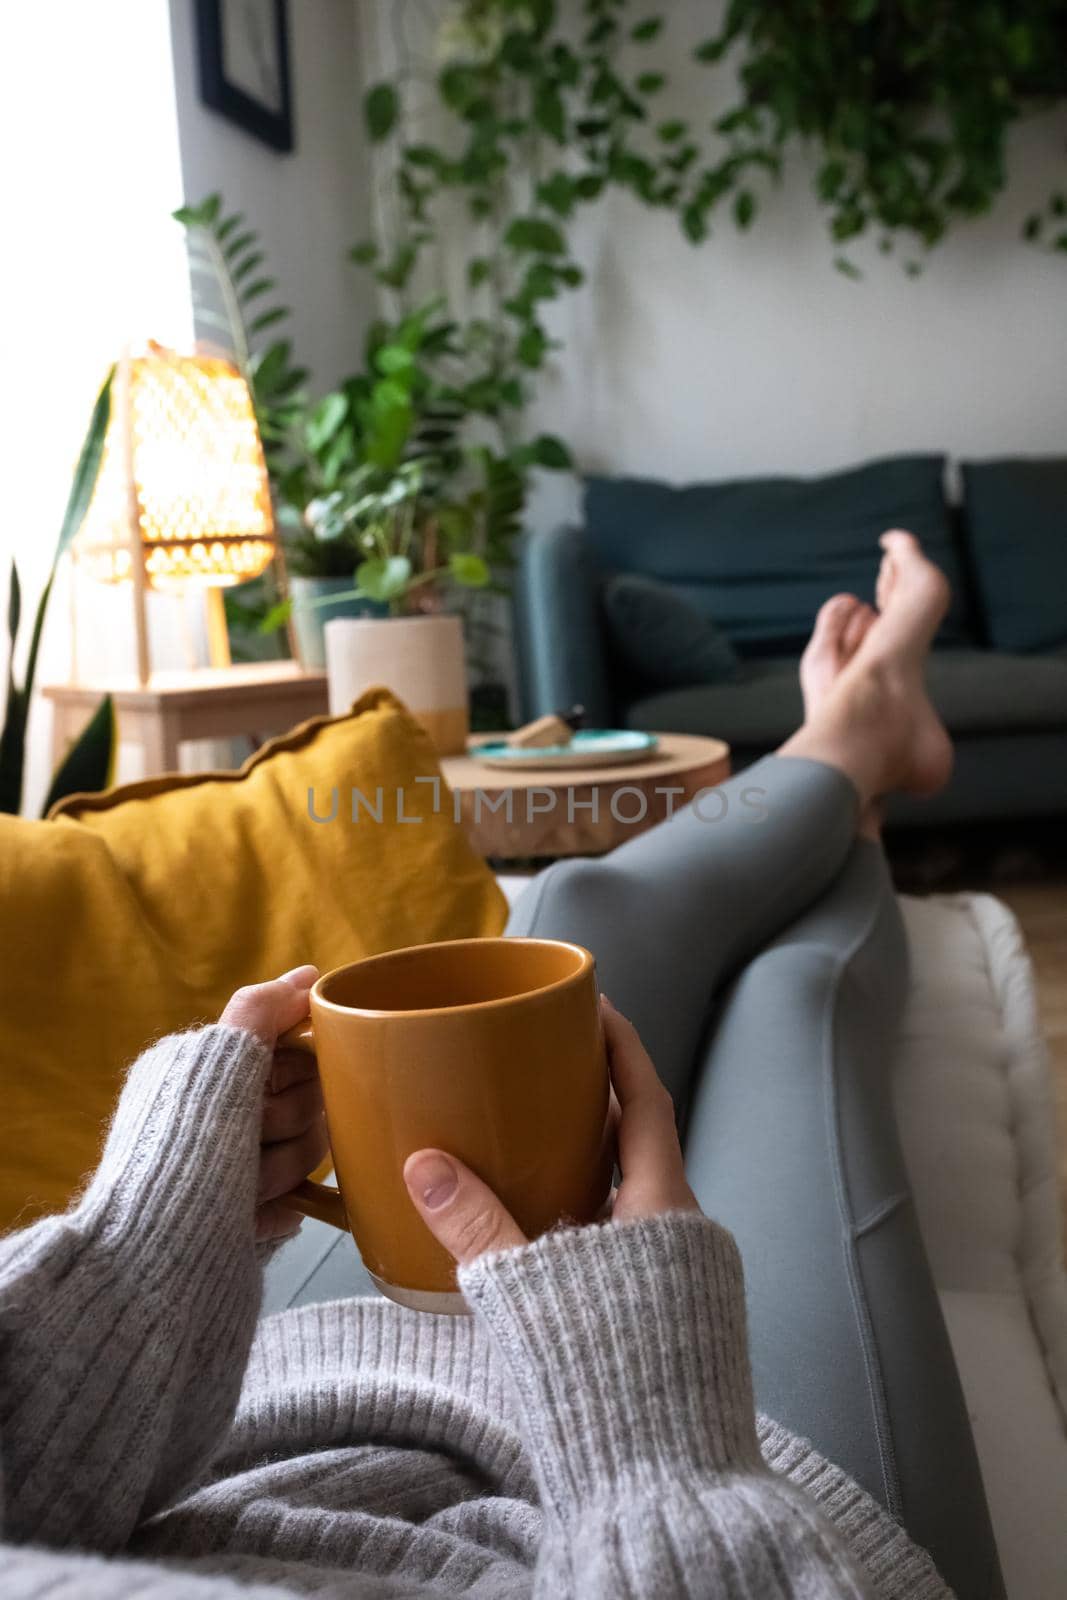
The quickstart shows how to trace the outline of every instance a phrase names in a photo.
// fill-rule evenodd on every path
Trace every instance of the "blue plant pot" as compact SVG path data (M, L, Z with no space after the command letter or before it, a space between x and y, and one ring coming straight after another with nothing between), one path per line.
M387 607L377 602L348 598L311 605L312 600L321 602L331 595L349 594L354 586L354 578L330 577L310 577L297 575L290 578L289 587L292 604L292 621L301 665L306 669L325 670L325 650L324 627L326 622L335 618L382 617L388 615Z

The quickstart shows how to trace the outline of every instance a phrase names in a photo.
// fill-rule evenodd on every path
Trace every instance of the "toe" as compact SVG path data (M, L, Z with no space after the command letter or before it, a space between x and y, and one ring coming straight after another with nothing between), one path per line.
M871 606L865 603L858 603L848 616L843 629L841 644L845 655L850 658L859 647L868 630L876 619L877 614Z
M879 541L880 546L887 554L908 555L915 555L921 553L921 547L916 536L907 530L897 529L890 529L881 535Z
M903 573L914 569L912 562L922 558L921 546L914 535L903 529L892 529L884 532L879 539L879 545L884 552L876 582L876 603L880 612L885 609L894 586Z
M890 600L906 596L909 607L938 622L950 603L951 591L945 574L926 556L918 539L911 532L895 529L882 534L880 542L885 552L877 578L876 595L879 610L884 611Z
M800 664L800 681L805 703L806 714L810 716L822 695L828 690L842 668L845 658L842 646L843 633L849 618L859 604L855 596L840 593L827 601L819 610L811 636L802 656Z
M876 580L875 601L878 611L884 611L892 591L896 574L894 559L889 547L885 547L884 542L887 536L883 534L881 542L887 550L880 564Z
M829 646L839 644L845 628L855 609L860 603L855 596L848 594L839 594L832 597L823 604L817 615L811 641L813 645Z

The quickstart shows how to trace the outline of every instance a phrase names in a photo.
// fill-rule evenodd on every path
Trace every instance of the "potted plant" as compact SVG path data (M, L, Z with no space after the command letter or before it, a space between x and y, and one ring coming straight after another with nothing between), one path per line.
M434 299L394 324L378 322L368 338L365 370L317 404L304 430L305 458L280 478L280 493L293 506L303 505L298 549L349 567L348 588L310 601L309 608L334 611L324 628L332 710L342 710L371 683L386 683L419 715L443 753L462 750L468 727L464 639L461 617L449 606L459 594L488 590L510 565L524 494L522 463L485 445L467 445L459 436L465 413L458 395L438 376L451 351L458 331ZM334 608L348 602L376 608L377 616L339 617Z
M569 468L570 456L562 442L549 434L516 442L513 425L525 393L513 369L518 355L482 322L452 318L439 297L370 328L360 370L313 404L304 393L307 371L295 365L287 338L257 348L257 338L289 316L287 308L269 303L274 280L260 276L264 257L256 232L214 195L174 213L187 230L192 266L215 299L198 298L198 322L223 329L229 350L250 385L271 478L277 518L294 579L289 600L261 610L261 630L272 631L291 616L307 665L325 659L332 676L331 705L347 705L366 680L386 683L431 721L427 693L449 714L434 735L448 748L459 748L467 722L460 610L476 637L489 629L476 604L478 595L505 594L531 468ZM319 643L320 631L339 640L334 658ZM419 685L403 668L419 656Z
M298 657L305 668L321 670L325 667L325 623L335 618L356 618L384 614L384 607L353 593L353 570L359 555L348 539L322 540L302 527L298 533L285 539L289 576L289 606ZM269 617L272 625L280 614L275 612Z

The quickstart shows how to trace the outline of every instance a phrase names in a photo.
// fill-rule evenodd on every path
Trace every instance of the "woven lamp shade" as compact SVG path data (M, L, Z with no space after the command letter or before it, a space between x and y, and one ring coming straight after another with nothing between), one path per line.
M153 345L147 355L132 358L124 365L126 391L112 412L94 497L73 545L73 555L84 572L105 583L139 580L156 590L181 590L192 586L223 587L250 580L265 571L276 551L268 479L250 392L235 365L220 357L180 355Z

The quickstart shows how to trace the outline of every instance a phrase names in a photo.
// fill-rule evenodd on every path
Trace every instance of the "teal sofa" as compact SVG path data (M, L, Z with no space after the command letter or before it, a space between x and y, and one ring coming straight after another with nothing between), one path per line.
M1067 814L1067 459L1017 458L962 464L960 503L945 498L946 458L930 454L888 458L818 478L765 478L676 487L651 480L593 477L586 480L584 524L530 534L524 542L514 606L523 711L529 717L581 703L591 724L716 735L732 745L735 771L776 746L801 719L796 663L820 603L839 589L873 600L878 533L899 526L915 532L952 580L954 603L936 644L929 672L930 691L957 744L956 770L949 788L932 802L896 802L892 822L974 820ZM602 605L605 586L619 573L649 577L684 597L726 634L742 659L735 676L721 681L659 685L642 680L624 661Z

